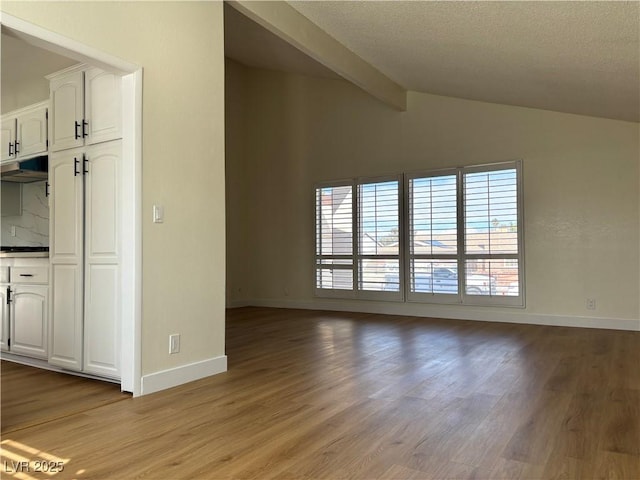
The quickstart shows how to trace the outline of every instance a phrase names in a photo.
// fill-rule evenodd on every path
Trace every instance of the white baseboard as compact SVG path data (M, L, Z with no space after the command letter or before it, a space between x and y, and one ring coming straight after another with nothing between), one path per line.
M628 319L530 313L520 309L508 308L497 310L492 308L451 305L444 305L409 303L381 302L366 302L350 300L319 299L307 300L260 299L244 302L249 306L337 311L372 313L437 318L483 321L540 325L620 330L640 331L640 320Z
M245 300L236 300L232 301L228 301L226 305L226 309L231 309L245 307L252 306L254 305L250 302Z
M143 376L141 384L141 395L149 394L177 386L209 376L227 371L227 355L221 356L157 372Z

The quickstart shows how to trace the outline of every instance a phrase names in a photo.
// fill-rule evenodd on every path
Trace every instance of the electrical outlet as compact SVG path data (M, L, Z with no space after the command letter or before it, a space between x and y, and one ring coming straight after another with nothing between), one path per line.
M176 354L180 352L180 334L173 334L169 336L169 353L172 354Z
M587 298L586 303L586 308L589 310L596 310L596 300L593 298Z
M17 226L13 225L11 227L11 236L14 237L16 236L16 227Z

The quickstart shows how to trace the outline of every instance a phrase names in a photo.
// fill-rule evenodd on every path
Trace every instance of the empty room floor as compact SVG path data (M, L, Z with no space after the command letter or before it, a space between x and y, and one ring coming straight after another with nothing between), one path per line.
M328 479L356 478L415 479L595 479L640 479L640 332L630 332L433 319L396 316L241 307L227 312L227 338L228 372L159 393L135 399L129 398L28 427L17 429L2 435L3 462L19 457L63 462L63 472L52 475L30 472L32 478L123 479L225 479L229 478ZM2 389L12 388L3 373Z

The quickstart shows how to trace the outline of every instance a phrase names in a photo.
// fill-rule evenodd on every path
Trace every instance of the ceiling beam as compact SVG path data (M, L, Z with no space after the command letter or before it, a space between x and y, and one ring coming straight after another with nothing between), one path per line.
M407 91L395 82L351 51L292 7L287 2L279 1L249 1L238 0L226 2L231 6L272 33L294 46L317 61L378 99L398 110L406 111Z

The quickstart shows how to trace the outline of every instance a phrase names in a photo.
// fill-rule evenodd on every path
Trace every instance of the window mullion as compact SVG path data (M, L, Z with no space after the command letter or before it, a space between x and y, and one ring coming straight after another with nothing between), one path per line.
M352 184L352 237L353 285L353 291L357 292L359 288L359 255L360 233L359 223L360 219L359 208L360 196L359 187L355 179Z
M464 223L465 212L464 177L461 169L457 169L456 175L457 187L456 209L457 231L457 241L458 245L457 252L458 290L458 294L459 302L462 302L465 294L466 282L466 272L464 267L465 263L466 247L465 222Z

